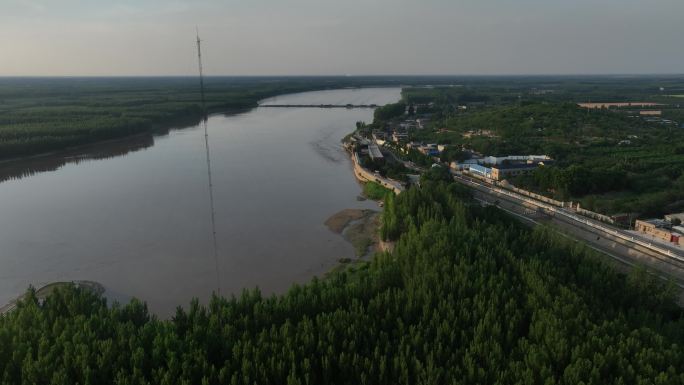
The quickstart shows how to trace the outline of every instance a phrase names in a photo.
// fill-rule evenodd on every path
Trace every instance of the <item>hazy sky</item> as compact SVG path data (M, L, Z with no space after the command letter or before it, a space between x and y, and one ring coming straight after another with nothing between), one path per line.
M194 75L196 71L194 34L196 24L204 41L205 70L208 75L444 74L563 74L628 73L684 73L684 0L298 0L0 0L0 76L23 75Z

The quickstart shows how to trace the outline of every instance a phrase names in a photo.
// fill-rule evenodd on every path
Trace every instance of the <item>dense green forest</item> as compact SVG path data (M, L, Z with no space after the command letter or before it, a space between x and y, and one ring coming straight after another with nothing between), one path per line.
M197 123L204 113L201 107L198 79L182 78L0 78L0 159L31 155L83 144L166 128L170 126ZM596 100L601 99L620 100L649 91L651 97L668 98L668 95L684 94L684 83L677 77L647 77L629 80L606 77L451 77L442 76L422 77L394 77L369 76L365 77L210 77L206 79L208 112L223 112L254 107L259 99L279 94L310 90L348 87L434 84L440 87L407 89L406 100L410 102L435 101L442 103L461 103L484 102L495 104L508 104L520 100L520 95L524 95L526 100ZM375 113L380 117L391 116L402 108L390 106ZM553 88L554 93L541 93L547 88ZM660 86L666 86L665 91L658 91Z
M434 181L440 174L435 170L436 178L425 178L421 188L412 188L398 196L387 195L381 233L385 239L397 241L393 252L377 254L374 259L301 286L294 286L283 296L262 297L257 290L247 291L237 298L213 298L205 307L196 301L169 320L158 320L139 301L108 307L104 299L80 288L62 288L41 302L33 294L14 311L0 318L0 383L5 384L502 384L684 384L684 317L673 300L673 289L641 270L625 278L602 263L591 250L541 229L528 229L495 208L475 206L460 185Z
M187 77L172 78L0 78L0 160L58 150L63 148L198 122L204 113L201 107L198 79ZM407 101L414 102L437 100L446 103L461 103L484 102L495 104L503 104L519 101L522 94L528 100L551 99L561 101L576 100L621 100L642 95L648 90L653 97L667 98L671 95L684 94L684 85L678 77L647 77L631 79L604 77L553 77L547 76L501 77L405 76L401 77L368 76L364 77L210 77L206 78L208 112L223 112L254 107L259 99L279 94L311 90L347 87L416 85L431 84L439 87L411 88L407 95ZM390 107L376 112L381 117L398 112ZM553 93L540 92L552 87ZM663 85L666 91L658 91Z
M684 78L680 75L652 76L519 76L515 77L491 76L455 77L451 84L443 81L426 81L422 84L432 84L432 86L412 87L405 91L406 103L427 103L434 102L441 106L452 104L469 104L510 105L521 101L574 102L642 101L649 100L663 103L682 102L680 95L684 95Z

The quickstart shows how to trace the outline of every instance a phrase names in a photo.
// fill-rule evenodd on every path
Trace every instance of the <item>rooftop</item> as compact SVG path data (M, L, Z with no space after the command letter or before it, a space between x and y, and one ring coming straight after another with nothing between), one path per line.
M671 226L670 222L662 219L655 218L651 219L644 219L640 221L650 224L651 224L658 228L670 227Z
M502 169L527 169L536 168L538 167L538 163L510 163L508 164L504 164L494 165L493 168Z
M378 146L376 145L369 145L368 148L370 157L376 159L384 158Z

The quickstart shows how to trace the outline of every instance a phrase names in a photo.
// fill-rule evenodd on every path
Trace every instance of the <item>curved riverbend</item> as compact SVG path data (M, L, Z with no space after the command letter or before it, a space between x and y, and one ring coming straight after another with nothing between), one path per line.
M151 310L161 316L169 316L178 304L187 304L193 296L206 300L217 287L211 246L203 131L199 125L152 138L152 142L136 143L135 151L128 152L114 147L103 156L91 156L95 150L76 156L76 162L65 160L49 166L44 158L35 170L23 171L0 184L0 305L20 295L31 284L38 287L50 282L85 280L100 282L111 297L124 299L134 296L147 301ZM243 288L260 287L264 293L280 293L296 282L304 282L331 269L338 259L355 255L351 245L324 226L325 219L344 208L374 209L375 203L355 200L361 189L354 179L351 163L339 140L352 130L356 121L371 121L372 109L258 108L235 116L214 115L208 121L214 177L222 294L239 293ZM311 92L282 96L263 101L281 104L386 104L400 99L400 88L368 88Z

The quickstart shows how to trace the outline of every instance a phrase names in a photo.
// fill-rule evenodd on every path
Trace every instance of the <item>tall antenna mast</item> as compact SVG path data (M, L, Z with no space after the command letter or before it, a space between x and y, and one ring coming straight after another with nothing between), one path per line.
M200 82L201 100L203 112L206 114L205 99L204 83L203 74L203 70L201 50L201 40L199 36L198 28L196 26L196 39L198 59L199 71Z
M202 122L204 127L204 131L206 159L208 183L210 207L213 250L213 254L215 263L217 294L221 296L221 285L218 254L217 247L217 238L215 214L212 177L209 144L207 116L205 102L204 84L201 51L201 40L197 29L197 47L200 83L201 99L203 114L203 118Z

